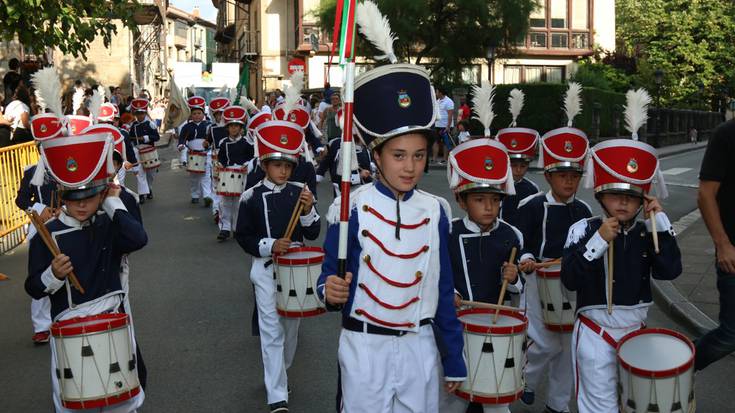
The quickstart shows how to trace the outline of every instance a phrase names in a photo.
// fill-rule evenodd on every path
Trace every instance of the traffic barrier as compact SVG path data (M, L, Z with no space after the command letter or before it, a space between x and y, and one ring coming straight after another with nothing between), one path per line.
M29 222L27 214L16 206L15 201L16 195L26 167L38 162L39 155L34 141L21 144L0 148L0 254L4 254L22 243L26 235L26 226Z

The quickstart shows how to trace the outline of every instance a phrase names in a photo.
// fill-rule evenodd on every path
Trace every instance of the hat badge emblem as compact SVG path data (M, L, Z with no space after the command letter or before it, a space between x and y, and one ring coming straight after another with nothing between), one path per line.
M69 157L66 162L66 168L68 171L73 172L77 171L78 167L78 165L75 159L71 157Z
M573 149L573 145L571 141L568 140L564 142L564 148L565 152L570 153L571 153Z
M283 134L285 135L281 135L280 139L280 143L285 145L286 144L288 143L288 139L287 135Z
M494 167L494 163L493 159L488 157L484 161L484 169L488 171L491 171Z
M637 160L635 158L631 158L628 163L626 167L626 169L629 173L633 173L637 172L639 167L638 166Z
M289 114L289 120L292 122L296 122L297 118L297 116L295 112L293 112Z
M401 108L407 108L412 105L410 104L412 103L411 99L406 90L399 90L398 93L398 103Z
M41 125L39 129L43 133L47 132L48 129L46 125L44 124L42 125Z
M513 138L510 143L510 145L512 148L516 148L518 146L518 142L517 139Z

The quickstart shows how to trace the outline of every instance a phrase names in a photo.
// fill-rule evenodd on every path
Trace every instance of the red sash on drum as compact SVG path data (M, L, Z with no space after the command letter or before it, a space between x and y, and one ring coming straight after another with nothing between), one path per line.
M84 409L105 407L128 400L140 393L135 354L136 352L132 338L128 314L112 313L75 318L56 322L51 327L54 343L56 366L55 374L58 380L62 405L70 409Z
M581 323L601 337L601 338L611 346L615 348L617 347L618 343L611 335L600 326L593 321L581 314L579 314L578 317Z
M274 269L277 286L277 313L283 317L296 318L310 317L326 313L325 309L316 296L316 286L325 254L324 249L317 247L302 247L298 248L289 248L286 253L274 258L275 265Z
M206 172L207 153L203 151L199 151L189 150L187 156L187 171L192 173L203 174Z

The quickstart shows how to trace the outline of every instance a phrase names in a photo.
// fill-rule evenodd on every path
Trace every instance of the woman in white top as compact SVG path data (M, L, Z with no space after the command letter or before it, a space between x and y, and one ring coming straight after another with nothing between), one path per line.
M29 129L30 125L30 96L28 90L25 86L19 85L15 91L12 100L5 109L4 116L7 121L11 123L11 128L13 131L12 140L12 144L17 144L30 141L33 139Z

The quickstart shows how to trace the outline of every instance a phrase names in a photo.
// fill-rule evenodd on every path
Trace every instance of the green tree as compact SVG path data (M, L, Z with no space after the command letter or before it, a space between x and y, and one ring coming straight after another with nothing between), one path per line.
M377 0L376 2L383 14L388 17L393 31L398 37L394 45L398 58L417 64L427 65L436 79L445 82L458 82L461 68L472 63L474 59L486 57L489 46L495 47L497 56L507 55L513 51L515 41L525 35L528 29L530 12L536 7L537 0ZM320 7L315 12L323 29L331 34L334 23L336 0L322 0ZM367 41L358 42L358 55L370 56L374 54Z
M617 32L619 47L625 53L639 59L639 73L634 81L639 84L649 88L652 92L660 94L662 104L675 107L700 107L704 96L715 101L722 94L723 88L735 82L735 53L731 52L735 40L735 9L731 0L617 0L616 5ZM655 70L663 71L663 80L660 86L655 83ZM700 85L704 88L704 92L700 91Z
M94 39L100 36L108 47L112 36L118 31L113 19L121 19L129 28L136 30L133 16L137 6L137 0L4 0L0 5L0 36L5 40L11 40L16 37L25 46L39 53L47 47L56 47L64 53L77 57L81 55L86 58L85 53Z

